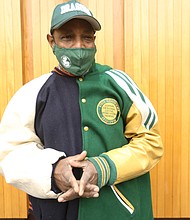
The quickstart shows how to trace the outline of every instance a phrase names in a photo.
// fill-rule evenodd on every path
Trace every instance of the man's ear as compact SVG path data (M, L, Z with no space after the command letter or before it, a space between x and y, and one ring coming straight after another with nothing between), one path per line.
M49 44L52 49L54 48L54 44L55 44L53 36L49 34L47 34L47 39Z

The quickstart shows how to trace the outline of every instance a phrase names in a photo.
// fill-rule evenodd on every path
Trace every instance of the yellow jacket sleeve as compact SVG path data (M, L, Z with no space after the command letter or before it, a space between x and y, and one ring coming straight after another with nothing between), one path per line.
M129 143L121 147L110 151L105 154L112 160L115 165L117 174L117 178L115 184L132 179L139 176L144 174L149 171L157 164L161 157L163 153L163 146L160 135L158 129L158 122L149 130L143 125L142 121L142 117L140 112L134 103L131 107L126 119L126 125L124 134L127 139L129 139Z

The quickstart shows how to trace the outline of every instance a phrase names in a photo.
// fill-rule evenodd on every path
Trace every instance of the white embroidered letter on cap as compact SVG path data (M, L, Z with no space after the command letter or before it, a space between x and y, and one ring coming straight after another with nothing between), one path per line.
M92 16L92 15L88 8L87 8L83 5L79 3L73 3L69 4L61 6L61 14L62 14L73 11L81 11L91 16Z
M89 9L83 5L79 4L81 3L76 3L75 6L76 6L76 10L82 11L87 14L91 16L92 15Z
M70 5L65 5L61 6L61 14L63 14L69 11Z

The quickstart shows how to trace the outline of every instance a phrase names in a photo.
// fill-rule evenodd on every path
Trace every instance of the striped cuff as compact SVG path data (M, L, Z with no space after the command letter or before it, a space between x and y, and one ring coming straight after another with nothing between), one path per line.
M108 182L110 178L110 169L109 165L107 161L104 157L91 157L87 159L92 162L96 169L98 173L98 185L100 188L106 185Z

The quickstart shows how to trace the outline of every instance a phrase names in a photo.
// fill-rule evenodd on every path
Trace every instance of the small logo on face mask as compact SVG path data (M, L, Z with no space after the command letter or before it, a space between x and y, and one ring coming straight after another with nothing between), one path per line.
M64 68L65 67L66 68L70 68L71 66L71 62L69 58L67 56L63 55L61 58L61 62Z

